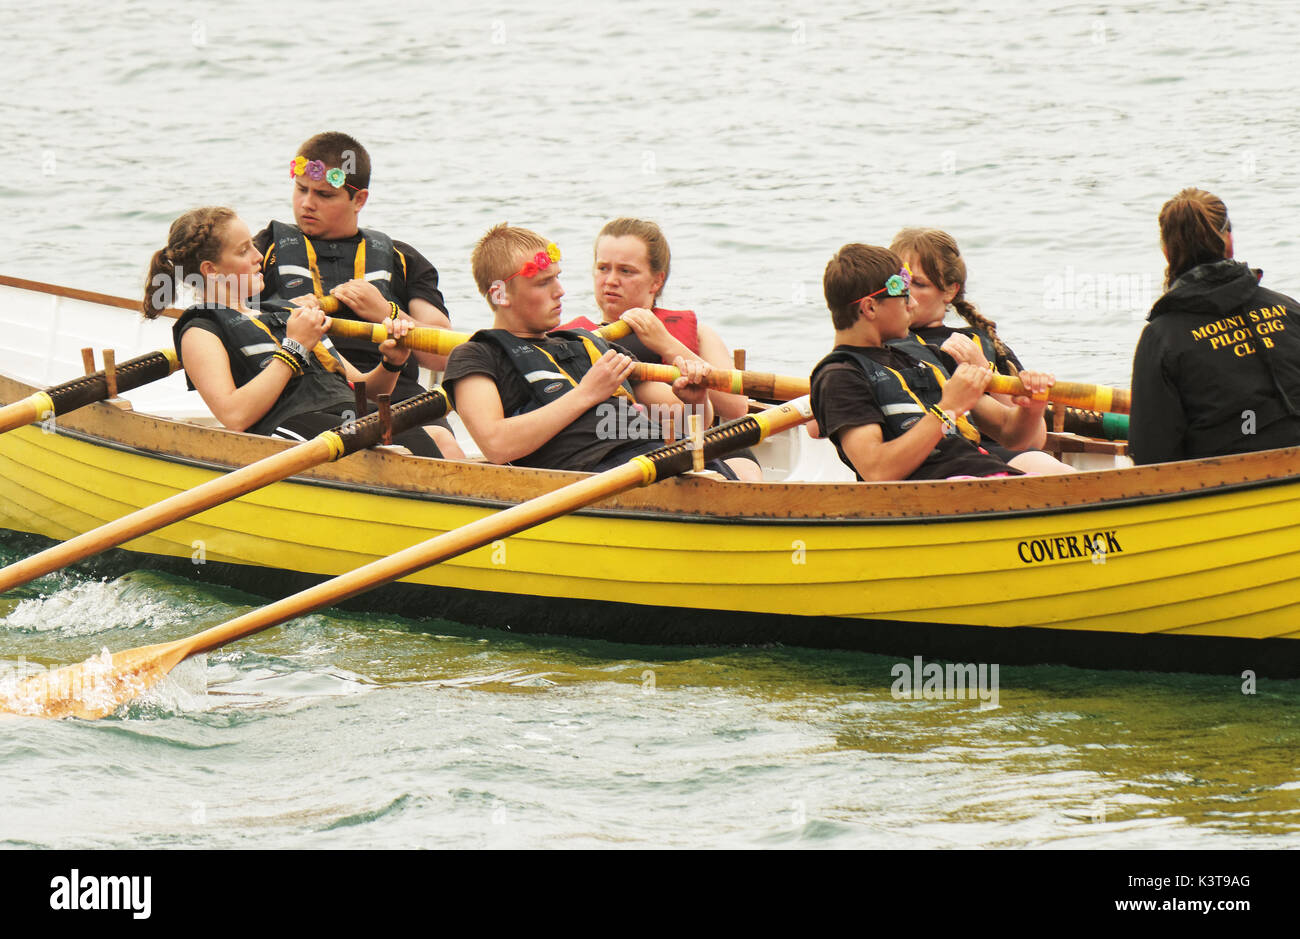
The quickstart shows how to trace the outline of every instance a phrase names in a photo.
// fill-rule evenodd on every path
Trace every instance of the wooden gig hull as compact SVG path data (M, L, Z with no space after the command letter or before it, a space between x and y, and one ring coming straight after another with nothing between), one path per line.
M1091 666L1300 676L1300 448L1066 477L891 484L725 483L693 478L672 480L620 496L444 563L351 602L358 606L516 630L660 644L773 643L1004 663L1054 662ZM419 459L390 452L366 452L269 487L127 544L132 563L175 568L191 579L233 584L278 597L575 480L576 474ZM58 419L55 427L33 425L0 436L0 528L62 540L284 448L288 443L154 417L100 403ZM31 394L30 385L0 377L0 404Z

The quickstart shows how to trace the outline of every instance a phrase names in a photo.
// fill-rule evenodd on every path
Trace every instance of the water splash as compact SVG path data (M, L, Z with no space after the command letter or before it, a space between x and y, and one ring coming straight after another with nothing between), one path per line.
M194 612L170 601L150 579L127 575L116 580L83 582L56 593L22 601L2 622L8 629L36 633L56 632L68 636L87 636L118 629L143 628L151 629L192 620Z

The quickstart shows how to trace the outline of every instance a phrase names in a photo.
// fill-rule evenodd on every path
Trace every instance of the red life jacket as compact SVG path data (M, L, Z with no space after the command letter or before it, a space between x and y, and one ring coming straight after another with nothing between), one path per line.
M651 311L664 324L670 335L682 342L692 353L699 355L699 340L697 316L692 310L670 310L655 308ZM585 317L580 316L556 328L558 329L585 329L593 332L600 326ZM635 338L634 334L617 341L635 353L648 352ZM637 354L640 361L651 361L654 356Z

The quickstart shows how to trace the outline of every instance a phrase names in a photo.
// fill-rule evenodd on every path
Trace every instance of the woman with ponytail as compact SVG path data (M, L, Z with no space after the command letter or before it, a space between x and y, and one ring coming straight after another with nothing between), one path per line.
M1261 272L1233 259L1232 228L1224 202L1207 191L1188 187L1166 202L1158 215L1162 246L1167 263L1164 293L1153 306L1137 347L1133 364L1129 451L1139 465L1300 445L1300 306L1291 297L1260 287Z
M154 319L188 287L200 301L186 309L173 328L174 341L191 389L197 389L214 416L229 429L294 439L306 439L358 415L350 381L365 381L371 397L391 390L409 352L394 342L410 327L404 320L391 324L393 338L378 346L383 360L371 373L361 374L324 339L329 321L312 297L293 309L253 309L248 302L262 291L261 259L246 224L229 208L204 207L185 213L172 224L166 245L152 256L141 312ZM443 454L463 456L451 435L439 427L428 433L419 428L397 435L394 440L418 455L438 457Z

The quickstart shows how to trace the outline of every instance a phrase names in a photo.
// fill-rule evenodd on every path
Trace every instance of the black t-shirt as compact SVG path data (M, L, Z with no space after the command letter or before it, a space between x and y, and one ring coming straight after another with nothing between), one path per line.
M649 421L646 409L620 396L613 396L584 413L535 451L513 461L514 465L543 468L589 471L615 451L639 439L658 439L661 431ZM509 417L529 406L534 400L531 389L504 351L491 341L470 341L451 351L442 385L453 397L456 381L469 375L483 374L492 378L496 384L505 417ZM563 345L562 339L529 340L546 352ZM627 352L620 345L609 343L616 352Z
M841 434L857 426L879 424L886 436L889 431L869 378L857 364L848 362L833 362L816 371L811 384L811 404L822 433L833 442L842 462L858 472L839 444ZM967 439L957 434L945 434L919 467L906 478L914 480L941 479L956 475L987 476L1002 473L1021 475L1019 471L992 455L983 453ZM837 349L856 349L880 364L896 370L915 367L916 359L888 347L865 347L837 346Z

